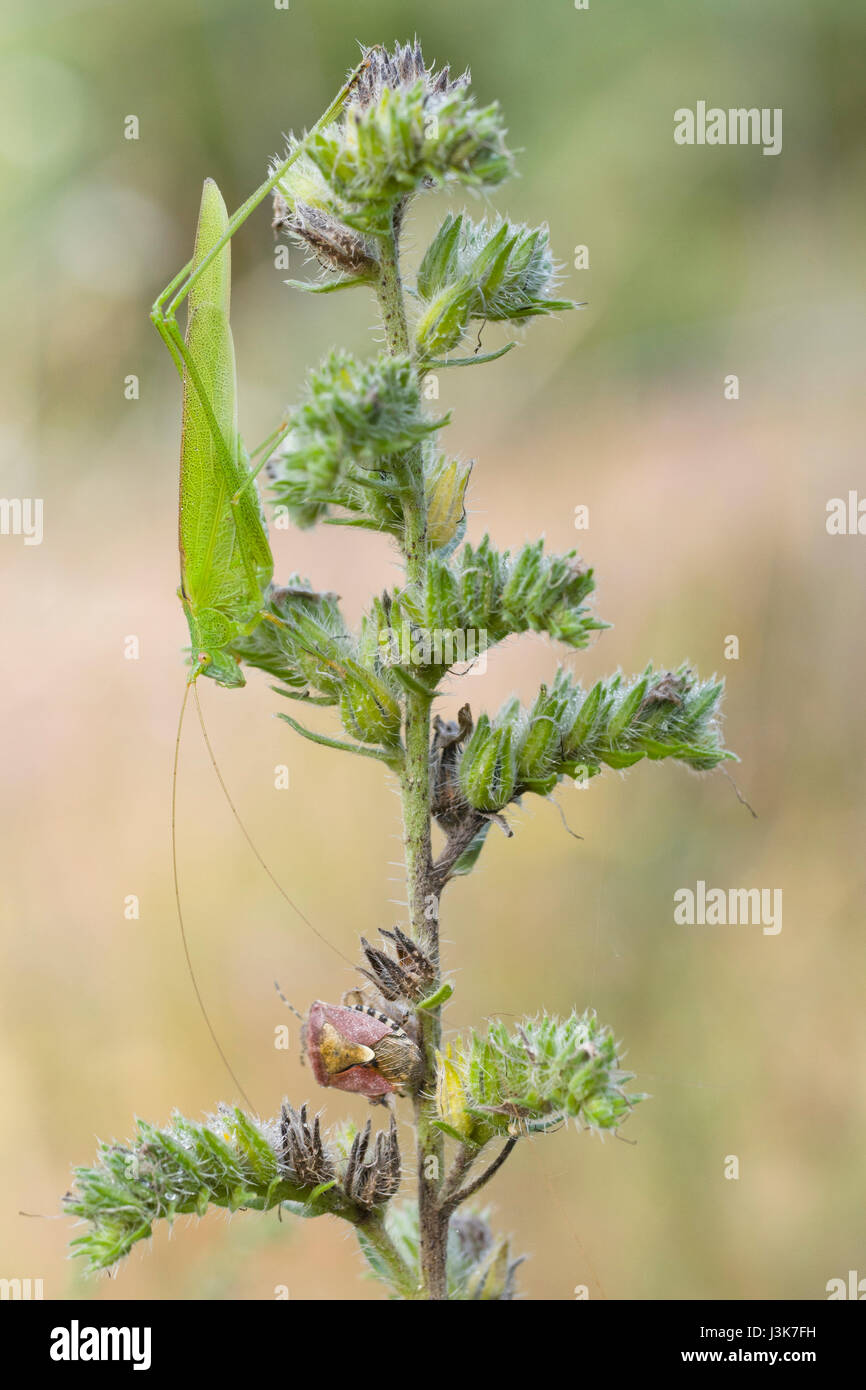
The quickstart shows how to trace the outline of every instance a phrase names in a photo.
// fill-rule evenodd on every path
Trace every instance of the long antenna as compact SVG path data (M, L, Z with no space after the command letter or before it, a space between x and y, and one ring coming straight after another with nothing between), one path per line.
M280 999L301 1022L303 1025L306 1021L304 1017L288 999L283 992L278 982L275 979L274 983L275 989Z
M734 779L721 765L718 769L722 774L731 784L735 792L737 799L750 813L754 819L759 819L758 814L742 794L739 787Z
M181 903L177 857L176 818L177 794L177 779L181 736L190 686L187 682L181 707L175 744L172 779L171 816L171 841L173 880L177 914L188 971L201 1012L214 1044L234 1084L251 1113L255 1113L255 1108L235 1073L220 1043L206 1008L196 977L191 958ZM196 691L196 704L199 698Z
M205 724L196 686L193 682L193 692L201 730L212 765L226 800L237 823L255 857L280 895L287 904L314 934L347 964L354 969L354 963L321 932L317 929L305 914L289 896L272 871L255 844L230 795L212 748Z

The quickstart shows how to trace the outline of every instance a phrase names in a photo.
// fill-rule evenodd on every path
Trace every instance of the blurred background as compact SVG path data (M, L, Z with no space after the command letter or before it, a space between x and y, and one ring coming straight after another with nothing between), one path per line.
M454 411L448 447L474 459L469 536L513 546L544 531L552 548L577 545L598 574L597 612L615 626L577 656L529 636L491 654L487 675L465 678L440 709L495 707L513 689L528 701L562 656L584 678L683 661L727 677L727 742L743 759L735 777L760 817L753 821L724 779L648 764L557 795L577 842L550 804L531 798L514 818L514 840L492 833L478 871L444 898L445 961L458 983L446 1024L454 1032L489 1015L593 1007L622 1040L639 1087L653 1093L614 1142L567 1130L522 1144L490 1192L495 1229L513 1232L525 1298L566 1300L583 1284L593 1298L824 1298L826 1282L864 1264L864 550L866 538L826 534L826 501L866 487L862 448L864 151L861 113L866 11L847 0L729 0L534 4L315 0L153 0L149 4L46 0L7 7L0 71L4 352L1 494L45 499L43 544L2 535L2 1087L0 1276L43 1278L46 1298L265 1298L376 1299L350 1235L338 1223L215 1214L139 1245L114 1279L83 1280L65 1253L70 1223L53 1219L75 1163L90 1163L97 1138L128 1137L136 1114L162 1124L175 1107L194 1117L233 1097L186 976L172 900L169 843L170 774L187 636L175 593L179 381L147 317L153 298L189 255L202 178L213 175L233 208L261 181L287 130L313 123L366 43L421 37L426 58L470 67L479 100L502 100L520 173L493 205L533 224L548 219L568 292L587 308L529 329L520 350L482 370L441 374L441 404ZM182 753L179 794L181 880L197 974L225 1048L263 1115L277 1112L282 1095L364 1121L364 1104L314 1090L273 978L300 1008L352 986L352 975L286 910L236 830L191 721ZM399 801L376 765L304 744L273 716L279 702L256 672L240 693L201 683L206 719L227 780L261 850L309 916L343 951L399 920ZM372 351L377 340L369 295L303 298L284 286L264 205L235 238L233 311L244 437L262 439L331 344ZM279 579L296 569L341 595L352 618L394 577L394 552L381 537L328 529L272 533ZM784 108L783 152L675 145L672 112L697 104ZM783 928L674 926L673 892L701 878L711 886L783 889ZM416 205L406 243L411 266L449 205L441 196ZM289 1022L292 1051L274 1050L274 1028ZM589 530L574 530L575 506L589 507ZM740 400L724 399L727 375L739 376ZM290 768L289 790L273 786L278 763Z

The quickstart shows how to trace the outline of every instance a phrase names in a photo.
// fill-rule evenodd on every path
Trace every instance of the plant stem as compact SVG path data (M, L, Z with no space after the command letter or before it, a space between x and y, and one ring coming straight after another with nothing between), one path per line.
M497 1156L482 1173L473 1180L449 1196L442 1207L450 1214L456 1207L483 1187L496 1173L505 1162L517 1144L517 1136L512 1136L507 1141Z
M387 1232L380 1212L371 1212L362 1219L354 1223L358 1239L363 1248L368 1247L367 1257L374 1266L377 1260L387 1267L394 1285L403 1290L407 1298L413 1298L416 1294L412 1274ZM371 1252L375 1252L375 1258L371 1258Z
M463 1179L476 1160L479 1151L476 1147L464 1144L459 1150L449 1173L445 1181L440 1196L442 1206L448 1206L451 1197L458 1189Z
M408 901L412 933L434 962L438 977L430 992L438 986L439 949L438 900L433 891L430 798L430 695L410 689L405 694L404 715L405 763L401 780ZM444 1160L444 1136L432 1123L436 1118L434 1096L437 1052L441 1038L441 1016L439 1008L419 1014L420 1044L425 1060L425 1072L415 1103L422 1298L441 1301L447 1297L446 1258L448 1215L441 1210L439 1199ZM407 582L424 590L428 549L422 449L418 445L404 460L414 482L404 495L403 555ZM377 289L388 348L393 355L412 355L400 275L396 231L380 241L380 271Z

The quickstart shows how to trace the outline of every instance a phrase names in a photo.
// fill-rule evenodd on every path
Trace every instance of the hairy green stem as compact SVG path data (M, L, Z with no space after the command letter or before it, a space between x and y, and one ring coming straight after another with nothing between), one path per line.
M408 900L412 932L436 964L438 985L439 948L438 899L433 890L430 800L430 695L409 688L405 694L404 715L405 763L401 780ZM421 1273L424 1299L439 1300L447 1298L446 1261L448 1215L441 1210L439 1201L444 1159L444 1137L434 1124L436 1116L434 1097L437 1053L441 1039L441 1012L437 1007L419 1016L420 1042L425 1060L425 1074L415 1102ZM402 544L407 582L424 589L427 563L427 521L423 479L423 454L420 445L405 459L414 483L404 495ZM400 274L396 230L380 242L378 295L389 352L396 355L412 355Z
M367 1257L373 1264L380 1263L387 1268L393 1286L402 1290L407 1299L416 1298L418 1291L412 1274L387 1232L381 1212L370 1212L363 1220L354 1222L358 1240Z

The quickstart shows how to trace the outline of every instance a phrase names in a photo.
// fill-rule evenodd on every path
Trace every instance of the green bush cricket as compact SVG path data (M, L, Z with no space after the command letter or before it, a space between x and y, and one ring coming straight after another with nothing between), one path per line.
M179 512L180 596L190 632L192 658L176 736L172 785L172 860L176 904L186 962L201 1011L216 1048L246 1103L253 1108L222 1049L201 996L191 959L180 900L176 842L176 792L180 742L187 699L192 686L207 751L229 806L254 854L285 901L317 936L346 960L342 954L311 922L286 893L258 851L231 798L211 747L194 684L202 674L227 687L244 686L245 679L230 644L253 630L261 621L281 622L265 610L265 595L273 574L273 561L256 483L257 475L288 430L283 424L249 456L238 434L235 359L230 323L230 244L232 235L264 199L304 147L302 142L273 174L242 205L230 219L217 184L209 178L203 188L193 258L168 285L152 307L151 318L171 354L183 382ZM368 52L313 130L333 120L369 60ZM184 339L176 323L176 309L187 300L187 331Z
M237 430L235 359L229 317L230 287L230 243L225 241L202 275L190 286L184 376L179 518L181 581L179 593L189 625L192 651L190 681L205 673L226 687L245 683L237 659L226 650L232 639L249 631L263 616L264 593L273 575L273 560L248 460ZM198 224L193 265L197 270L213 247L224 241L228 220L225 205L215 182L205 181Z
M191 683L202 673L229 687L245 684L237 660L227 649L233 640L248 633L263 619L276 620L264 611L264 591L272 576L273 563L255 486L256 476L286 431L278 428L251 456L261 460L253 470L237 434L234 354L229 321L231 237L269 193L304 148L303 140L230 219L216 184L209 179L204 186L193 258L166 287L153 306L151 318L172 356L184 384L180 495L181 596L190 629L192 648ZM368 51L310 134L334 119L371 57ZM177 325L176 310L187 299L188 307L187 335L184 340Z

